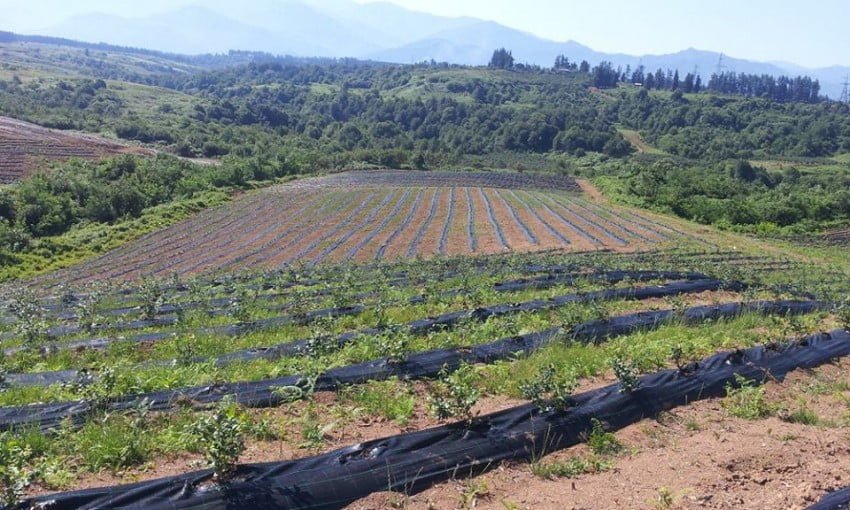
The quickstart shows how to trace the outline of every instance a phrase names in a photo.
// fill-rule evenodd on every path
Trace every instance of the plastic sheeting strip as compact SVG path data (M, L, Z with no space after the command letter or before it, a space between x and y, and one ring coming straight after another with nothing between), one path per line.
M234 480L223 486L209 487L212 473L208 470L127 485L76 491L38 498L29 502L31 508L41 505L56 510L106 508L182 509L197 508L243 508L338 509L374 492L390 490L412 494L459 475L473 476L494 468L504 461L527 461L544 451L550 452L578 444L597 418L610 430L616 430L663 411L698 400L725 395L727 385L736 384L737 376L758 383L771 379L782 380L791 371L802 368L812 368L836 358L850 355L850 334L844 331L811 335L801 341L721 353L678 370L667 370L640 377L638 388L631 393L621 392L618 384L575 395L569 409L543 412L528 404L479 417L470 422L461 422L365 442L312 457L290 461L239 466Z

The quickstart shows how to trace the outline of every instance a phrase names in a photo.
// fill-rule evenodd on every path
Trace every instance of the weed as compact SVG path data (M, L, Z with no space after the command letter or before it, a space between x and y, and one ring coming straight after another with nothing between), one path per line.
M614 455L620 453L624 448L623 444L618 440L614 434L606 431L603 424L600 420L593 418L591 421L591 430L587 436L587 443L591 450L597 455Z
M663 510L671 509L674 504L674 494L666 487L658 488L658 492L655 505L657 509Z
M319 419L315 408L311 406L304 414L301 420L301 435L303 442L298 446L305 449L315 449L319 448L323 445L329 434L336 425L334 422L323 424Z
M800 402L799 407L793 411L782 416L781 415L782 420L790 423L794 423L812 426L819 425L821 421L817 414L812 410L806 406L805 402Z
M395 380L374 382L351 388L349 397L367 413L373 415L380 415L401 425L406 425L409 419L413 416L416 400L411 391Z
M764 387L739 375L736 375L734 384L730 383L726 384L726 389L727 397L724 402L724 405L731 414L739 418L750 420L754 420L768 417L774 414L776 410L775 406L769 403L766 398Z
M21 444L12 437L4 434L0 438L0 502L11 508L18 505L26 490L34 480L35 472L27 466L32 454L31 448Z
M577 457L571 458L565 461L558 461L546 463L532 463L531 470L534 475L547 480L552 480L556 478L574 478L584 474L592 474L601 473L610 469L611 463L594 456L585 458Z
M486 482L480 479L472 479L466 482L464 490L461 496L461 508L465 510L470 510L476 507L478 499L489 497L490 491Z
M457 418L468 420L473 418L472 409L479 399L480 394L479 390L475 388L474 384L478 377L471 365L463 364L451 374L444 368L440 375L440 380L431 385L429 403L436 416L440 419Z
M850 296L843 299L840 303L836 305L834 309L834 313L838 319L839 323L844 330L850 332Z

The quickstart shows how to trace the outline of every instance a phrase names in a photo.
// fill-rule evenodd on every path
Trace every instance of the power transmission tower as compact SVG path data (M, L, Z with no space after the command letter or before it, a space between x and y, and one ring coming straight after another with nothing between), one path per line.
M723 73L726 68L726 66L724 62L724 55L722 52L719 56L718 62L717 64L715 73L718 75L724 74Z
M846 76L844 80L842 93L840 97L839 101L843 103L850 103L850 76Z

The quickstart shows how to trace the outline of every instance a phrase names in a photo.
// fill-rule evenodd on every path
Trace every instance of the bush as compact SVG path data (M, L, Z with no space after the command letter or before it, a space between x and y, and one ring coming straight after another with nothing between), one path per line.
M432 385L429 400L430 405L435 414L439 419L458 418L469 420L473 418L472 409L479 399L480 393L474 386L477 375L471 365L463 364L450 375L445 368L441 373L440 380Z
M638 389L640 382L638 377L639 371L636 365L631 361L617 357L612 360L612 368L620 384L620 393L631 393L637 389Z
M550 364L539 372L535 377L521 385L521 392L523 397L531 401L533 405L543 412L565 408L569 406L572 393L577 386L577 380L573 375L567 376L558 373L554 365Z
M203 417L192 426L192 433L197 439L198 445L203 452L209 466L213 469L215 479L219 482L227 482L236 470L238 460L245 448L244 438L245 426L243 421L240 417L238 408L231 402L223 401L209 414Z

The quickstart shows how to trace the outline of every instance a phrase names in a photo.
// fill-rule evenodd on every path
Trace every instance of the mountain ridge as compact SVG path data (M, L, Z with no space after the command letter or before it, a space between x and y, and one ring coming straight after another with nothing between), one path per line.
M674 53L655 55L636 55L600 52L575 41L554 41L495 22L472 18L451 18L418 12L385 2L359 4L351 0L338 0L322 2L259 0L247 4L233 0L213 0L199 4L188 4L174 10L141 18L124 18L96 13L78 16L46 30L44 34L91 42L102 42L180 53L221 53L231 50L248 50L299 56L349 57L407 64L432 60L468 65L485 65L495 48L504 47L512 50L517 61L547 67L552 65L556 56L562 53L572 61L588 60L592 65L605 60L623 68L643 65L649 72L658 69L677 69L682 73L697 71L705 80L718 69L751 74L793 75L806 74L820 80L823 93L834 98L841 94L843 78L850 74L850 67L836 66L813 69L791 62L761 62L724 56L720 66L720 52L690 48Z

